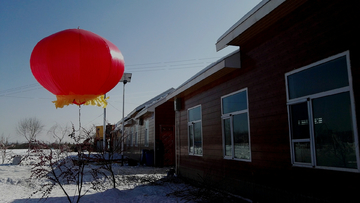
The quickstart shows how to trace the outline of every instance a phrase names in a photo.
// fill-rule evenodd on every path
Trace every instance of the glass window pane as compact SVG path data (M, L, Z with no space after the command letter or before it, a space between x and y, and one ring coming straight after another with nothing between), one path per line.
M310 143L308 142L295 142L294 144L295 162L311 163L311 158Z
M288 80L289 98L291 99L313 94L330 90L334 89L348 86L348 78L346 57L344 56L339 58L338 58L316 66L288 76Z
M130 138L130 144L132 147L133 143L133 135L131 131Z
M310 138L309 125L308 112L307 103L306 102L302 103L293 105L290 106L291 117L292 139L308 139Z
M144 142L145 146L148 146L149 145L148 140L148 131L149 130L145 129L144 136L145 137Z
M202 147L201 130L201 122L197 122L193 124L194 132L194 152L195 154L202 155Z
M133 126L130 130L130 145L133 146L133 133L134 131Z
M317 165L322 166L327 166L347 168L357 168L354 138L351 113L351 104L349 92L338 94L315 99L313 101L314 132L315 138L316 155Z
M226 97L222 99L223 114L239 111L247 109L247 102L246 91L242 91L242 92L237 93Z
M125 132L126 139L127 143L127 145L130 145L130 134L129 136L128 132Z
M189 132L189 153L194 153L194 149L193 138L194 140L193 131L193 125L189 125L189 130L188 128Z
M247 113L242 113L244 114L240 114L233 116L233 132L234 142L235 158L244 159L250 159L250 152L249 139L248 122Z
M148 133L149 125L149 120L146 120L145 123L145 128L146 126L145 133L145 145L148 146L149 146L149 131Z
M138 134L139 133L135 132L135 145L138 145Z
M225 156L232 156L232 148L231 137L231 133L230 118L228 118L223 120L224 137L225 147Z
M188 111L188 120L189 122L199 120L201 120L201 109L199 105L198 107L191 109Z

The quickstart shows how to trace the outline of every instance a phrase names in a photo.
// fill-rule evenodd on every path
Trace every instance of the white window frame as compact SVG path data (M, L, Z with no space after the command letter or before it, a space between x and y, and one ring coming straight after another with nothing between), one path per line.
M307 167L323 169L341 171L356 172L360 172L360 162L359 153L357 123L356 119L355 104L352 82L352 78L350 62L350 56L349 51L343 52L308 65L298 69L292 71L285 74L287 104L288 116L289 132L290 148L291 158L291 162L293 166L302 167ZM316 160L314 131L314 127L312 123L313 119L312 110L312 100L315 99L346 92L349 92L352 112L351 112L354 137L356 159L357 163L357 169L345 168L326 166L320 166L316 165ZM313 94L293 99L289 99L288 80L288 76L330 61L344 56L346 57L347 65L347 70L349 82L349 86L338 88L323 92ZM291 124L291 119L290 106L296 104L303 103L305 102L307 103L308 111L310 134L310 139L292 139ZM296 142L306 142L310 143L311 163L304 163L295 161L295 150L294 143Z
M187 127L188 135L187 133L188 141L188 151L189 155L198 156L203 156L204 152L203 147L203 134L202 129L203 131L202 120L202 106L200 105L198 105L188 109L187 112L187 118L188 124L187 122ZM194 123L198 123L200 122L201 124L201 131L200 129L201 137L201 154L199 154L195 153L195 149L193 152L190 152L190 145L189 126L196 124ZM197 108L200 107L200 120L193 121L189 121L189 111L193 109ZM192 141L193 145L195 145L195 136L193 136L193 140ZM194 130L193 133L192 131L193 135L194 135Z
M242 89L223 96L221 98L221 115L222 113L221 120L222 133L223 151L223 155L224 159L241 161L250 162L252 161L251 145L250 126L249 112L248 93L248 88L244 88ZM249 159L243 159L235 158L235 149L234 145L233 128L233 117L234 115L245 114L243 113L247 113L248 127L249 151ZM232 112L224 114L223 109L223 98L240 93L242 92L246 92L246 95L247 109L239 111ZM232 156L227 156L226 154L225 135L225 131L224 127L223 122L226 119L230 119L231 138L232 148Z

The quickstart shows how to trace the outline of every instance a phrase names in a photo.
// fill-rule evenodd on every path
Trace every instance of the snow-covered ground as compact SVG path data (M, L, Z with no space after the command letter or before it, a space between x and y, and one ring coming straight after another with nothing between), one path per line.
M157 168L141 166L127 166L113 165L116 176L120 181L116 189L112 188L110 181L104 181L105 188L100 191L96 191L90 188L91 177L84 177L84 187L90 190L81 198L80 202L88 202L92 203L103 202L154 202L158 203L163 202L199 202L199 196L193 196L190 192L197 189L177 179L172 179L166 178L166 174L169 168ZM8 150L6 159L3 165L0 155L0 203L11 202L17 203L28 202L42 202L46 200L41 198L42 194L37 193L33 194L43 182L37 182L40 180L34 180L30 179L31 169L31 165L34 161L29 159L23 161L18 165L12 165L14 155L26 155L28 150ZM61 188L57 186L51 192L45 202L69 202ZM73 184L64 185L65 190L70 192L70 196L73 196L77 186ZM238 202L230 197L229 201Z

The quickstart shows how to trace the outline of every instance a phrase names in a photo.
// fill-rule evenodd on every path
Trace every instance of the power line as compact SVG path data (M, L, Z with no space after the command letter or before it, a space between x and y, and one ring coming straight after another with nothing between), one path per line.
M14 92L18 92L27 91L33 90L39 87L41 85L38 83L33 83L31 84L25 85L17 87L7 89L3 90L0 91L0 95L11 94Z
M165 64L172 63L180 63L190 61L203 60L218 59L221 57L208 57L208 58L192 59L187 59L175 61L158 62L149 63L137 64L130 64L125 66L140 66L144 65L145 66L155 64L160 64L167 63Z
M122 111L118 109L108 101L107 100L108 105L112 106L112 107L120 112L122 112Z
M139 72L159 71L164 70L173 70L186 69L193 68L204 67L204 64L210 64L214 61L209 62L204 60L217 59L221 57L207 57L209 58L189 59L175 61L157 62L152 63L134 64L126 65L126 67L131 67L126 71ZM7 89L3 90L0 90L0 97L4 97L25 98L30 98L35 99L35 97L24 97L8 96L11 95L26 92L35 90L40 89L42 88L39 83L33 83L31 84L25 85ZM143 67L135 67L137 66L145 66ZM48 99L46 98L40 98L43 99Z
M103 113L101 114L94 119L90 121L85 125L87 125L100 117L104 115Z
M14 89L18 89L30 87L39 85L39 83L33 83L31 84L25 85L13 88L12 88L5 90L0 90L0 92L8 91Z
M157 62L152 63L134 64L127 65L125 66L130 68L127 70L129 70L133 72L146 72L150 71L171 70L176 70L181 69L192 68L205 67L205 66L214 62L214 59L218 59L221 57L207 57L209 58L192 59L188 59L175 61ZM211 60L212 61L207 61L207 60Z
M0 94L0 97L14 97L10 95L12 95L20 93L27 92L35 90L42 89L42 87L38 87L36 88L28 89L24 90L20 90L11 92L10 93Z
M20 96L14 96L0 95L0 97L4 97L15 98L30 99L37 99L50 100L54 100L54 98L48 98L34 97Z

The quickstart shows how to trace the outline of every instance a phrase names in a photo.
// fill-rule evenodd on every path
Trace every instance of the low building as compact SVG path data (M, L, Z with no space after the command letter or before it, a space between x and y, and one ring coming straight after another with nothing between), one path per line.
M96 151L103 151L104 145L105 147L105 151L107 151L111 149L111 146L113 146L114 140L114 138L111 133L114 130L115 126L110 124L108 124L106 125L105 136L105 146L104 143L104 130L103 132L104 127L102 126L96 126L96 130L95 134L94 145Z
M122 129L121 125L124 123L124 143L123 152L126 157L139 163L154 166L171 166L175 165L174 128L175 121L174 117L173 102L165 100L167 95L175 90L172 88L160 94L134 109L132 112L127 115L123 122L120 121L117 128L118 132Z
M253 9L220 37L216 44L217 49L221 50L227 46L238 46L239 50L210 65L187 81L168 96L167 101L175 101L176 171L181 176L200 181L205 181L210 185L256 201L273 202L359 202L358 192L360 188L360 169L358 123L360 92L360 64L359 39L357 35L358 3L354 1L326 0L264 0Z

